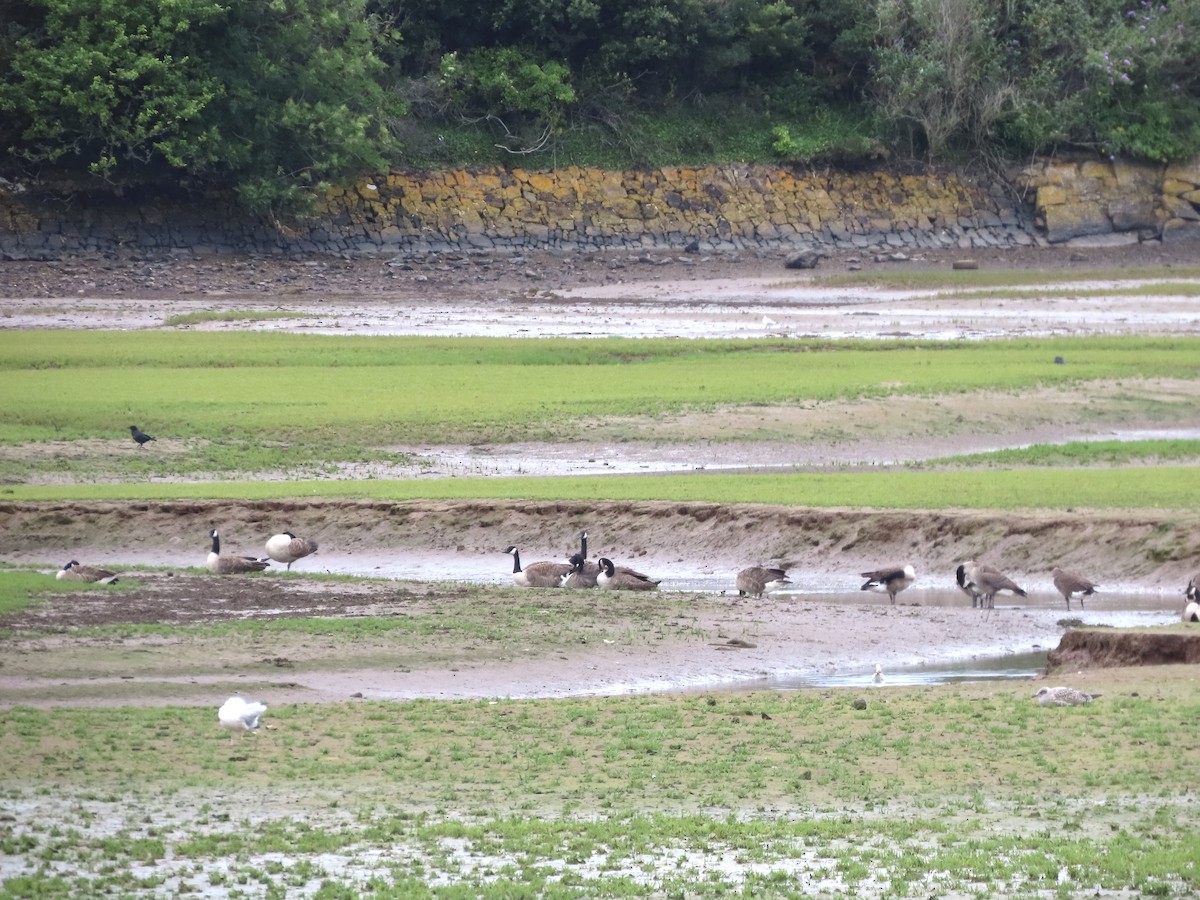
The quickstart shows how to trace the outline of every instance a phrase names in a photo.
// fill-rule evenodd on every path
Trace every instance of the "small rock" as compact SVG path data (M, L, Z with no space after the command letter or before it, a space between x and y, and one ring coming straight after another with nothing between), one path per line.
M952 264L952 269L957 270L977 270L979 267L978 261L973 259L961 259L959 260L955 260Z
M867 706L867 702L864 698L860 697L854 700L852 705L854 709L859 710L865 710Z
M356 691L349 696L353 699L362 699L363 695L361 691Z
M1065 359L1061 356L1056 356L1054 359L1054 363L1060 365L1065 364Z

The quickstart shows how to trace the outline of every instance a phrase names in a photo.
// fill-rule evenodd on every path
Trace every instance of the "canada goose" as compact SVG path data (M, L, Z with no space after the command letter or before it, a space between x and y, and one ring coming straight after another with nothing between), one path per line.
M318 545L315 541L296 537L293 533L285 531L269 538L265 546L269 557L277 562L283 562L287 564L287 570L290 571L290 565L295 561L318 551Z
M993 607L995 594L1006 590L1015 595L1025 597L1028 593L993 566L977 564L973 561L968 561L959 567L959 584L964 591L978 599L981 607Z
M111 571L88 566L81 565L78 561L72 560L56 573L56 580L74 581L88 583L115 584L119 580L117 574Z
M960 589L971 598L973 607L978 606L982 592L975 584L970 577L976 567L974 561L970 561L959 565L956 570L956 577L957 583Z
M264 558L257 558L249 556L221 556L218 531L214 529L210 533L212 548L207 557L206 563L209 570L215 574L232 574L263 571L269 566L271 560Z
M536 562L522 568L520 561L519 552L516 546L509 546L504 552L513 556L514 561L513 565L512 578L515 584L522 587L560 587L573 569L572 564L549 561Z
M785 569L757 566L742 569L736 576L736 585L739 597L753 595L757 599L761 599L763 594L783 588L791 583Z
M915 581L916 574L913 565L905 565L901 567L892 567L861 573L861 577L868 579L862 586L860 590L869 590L884 591L889 595L890 601L894 606L897 594L907 588Z
M582 530L579 534L580 542L580 549L579 553L572 555L569 560L572 566L572 570L563 582L563 587L576 588L588 588L596 586L596 580L600 570L596 562L587 559L587 541L588 535L586 530ZM576 563L577 557L580 562Z
M1194 600L1187 602L1182 615L1182 622L1200 622L1200 602Z
M234 742L234 733L255 730L259 728L262 714L266 711L267 706L260 702L249 702L239 696L232 696L225 701L218 711L218 720L220 725L230 731L230 744Z
M140 449L146 443L150 441L155 441L157 439L145 433L136 425L131 425L129 428L132 439L138 444Z
M597 585L604 588L618 590L656 590L661 582L634 570L624 567L616 567L610 559L601 558L597 561L601 571L597 577Z
M1080 608L1083 609L1083 597L1093 594L1098 586L1089 580L1075 574L1056 567L1052 570L1053 582L1066 601L1068 612L1070 608L1071 594L1080 593Z
M1102 696L1101 694L1090 694L1068 687L1041 687L1034 696L1041 706L1075 706L1088 703Z
M1185 597L1190 601L1200 601L1200 574L1196 574L1191 578L1185 591Z

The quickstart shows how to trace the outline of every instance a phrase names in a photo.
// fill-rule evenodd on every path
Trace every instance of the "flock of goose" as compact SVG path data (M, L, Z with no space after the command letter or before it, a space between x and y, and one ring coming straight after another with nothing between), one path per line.
M627 566L617 565L606 556L590 561L587 550L588 531L579 532L580 550L563 561L540 561L522 565L519 548L513 544L503 551L513 557L512 580L518 587L543 588L601 588L613 590L657 590L662 581ZM273 562L286 564L288 572L294 562L318 551L317 542L286 531L273 535L265 542L266 556L222 555L219 532L215 528L208 533L212 545L205 564L214 575L262 572ZM1027 592L999 569L970 559L956 567L956 585L971 599L973 608L992 609L997 593L1025 597ZM735 582L739 597L758 598L791 585L786 568L754 565L738 571ZM860 574L865 580L860 589L885 592L894 606L897 595L917 581L913 564L880 568ZM1100 586L1081 575L1055 567L1051 573L1054 586L1062 594L1069 612L1072 599L1077 597L1082 610L1084 597L1093 595ZM59 580L108 584L117 583L119 573L70 561L55 574ZM1200 573L1191 578L1186 588L1182 621L1200 623Z

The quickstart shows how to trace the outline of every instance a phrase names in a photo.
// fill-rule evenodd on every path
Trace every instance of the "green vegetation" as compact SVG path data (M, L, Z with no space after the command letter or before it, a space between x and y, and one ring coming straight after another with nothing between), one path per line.
M1196 339L1078 338L973 343L895 342L445 339L340 337L259 333L35 332L0 333L0 363L7 390L0 395L0 443L15 448L0 461L0 479L14 485L5 496L221 496L222 487L159 483L283 472L297 480L325 479L362 464L410 465L415 461L392 447L424 443L659 439L651 426L673 416L730 414L771 407L796 411L796 425L766 438L792 440L804 426L805 411L823 405L901 397L936 398L1116 384L1132 398L1145 379L1197 380L1200 363ZM540 496L560 489L564 496L653 496L730 501L810 502L821 489L845 500L871 493L881 505L904 504L902 490L915 490L913 505L954 505L911 474L787 478L772 488L748 475L646 480L587 480L391 485L380 483L243 485L244 496L278 496L281 491L347 496ZM1133 473L1098 492L1077 472L1078 499L1066 505L1119 505L1135 489L1171 507L1193 492L1178 489L1178 471ZM957 505L987 504L996 492L971 482L958 492ZM129 423L139 424L159 440L140 451L124 433ZM1017 487L1000 506L1021 505L1037 493ZM78 486L88 482L141 481L128 489ZM60 488L20 487L31 480L72 482ZM754 431L724 435L721 440L765 439ZM1059 353L1071 358L1069 367L1052 364ZM896 486L880 491L883 477Z
M246 322L291 319L318 318L317 314L277 310L229 310L227 311L201 311L174 315L167 318L163 323L164 327L183 327L212 322Z
M41 595L49 593L76 593L86 591L112 591L127 590L131 585L127 584L105 585L58 581L54 576L23 571L0 571L0 616L6 616L17 612L38 601Z
M679 502L748 503L821 507L855 506L888 509L1194 509L1200 499L1200 466L1134 466L1129 468L1084 470L1032 469L961 471L890 470L840 473L702 474L577 477L454 478L423 480L395 480L249 481L185 483L133 483L15 486L0 487L0 501L227 499L254 501L287 498L338 498L395 501L434 499L494 499L627 501L656 500Z
M549 167L568 163L624 167L731 161L859 160L888 145L905 156L1015 158L1067 146L1158 161L1191 157L1200 147L1200 14L1195 3L1055 0L996 5L979 0L739 0L605 0L566 4L552 0L479 6L465 2L288 0L222 5L205 0L180 0L168 9L144 0L114 6L101 0L11 0L0 32L0 144L10 155L4 175L48 162L128 185L174 173L180 185L231 187L251 210L298 211L327 184L392 165L441 166L494 162Z
M1036 466L1079 467L1103 465L1112 466L1124 466L1136 463L1146 465L1195 465L1200 459L1200 440L1144 440L1140 441L1099 441L1075 442L1059 445L1036 445L1025 448L955 456L932 461L930 465L976 466L983 465L1011 467Z
M844 691L579 699L548 702L482 701L279 705L266 714L271 730L226 740L209 708L16 708L0 713L0 750L10 762L0 785L5 797L39 813L5 835L7 849L54 870L10 876L0 889L9 896L103 890L127 896L154 895L166 878L272 896L323 882L322 897L511 896L535 889L546 896L725 896L751 888L758 896L801 896L821 893L1035 895L1053 885L1066 897L1080 889L1182 897L1200 888L1193 861L1200 849L1195 812L1175 785L1187 783L1198 757L1183 722L1200 713L1183 677L1157 677L1154 691L1118 683L1105 688L1105 701L1075 710L1043 709L1032 702L1026 685L872 690L866 709L856 710Z

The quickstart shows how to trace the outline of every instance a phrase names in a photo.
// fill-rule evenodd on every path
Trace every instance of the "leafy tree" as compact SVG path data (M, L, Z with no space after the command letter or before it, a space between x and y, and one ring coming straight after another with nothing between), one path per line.
M983 0L880 0L877 6L879 18L879 48L875 56L874 91L881 113L889 120L908 129L910 151L921 142L931 157L940 156L957 144L978 149L986 145L994 127L1011 109L1014 91L1003 47L996 39L999 24L993 5Z
M1171 2L1140 0L1125 11L1119 23L1107 29L1099 45L1088 54L1095 85L1087 108L1094 114L1098 140L1108 154L1125 154L1157 161L1185 158L1200 151L1200 4L1183 0Z
M19 141L12 151L28 161L78 162L95 174L111 180L164 170L197 176L213 183L232 185L251 209L299 211L313 190L361 169L383 167L388 144L387 116L403 112L378 79L382 67L374 48L387 37L379 22L366 14L364 0L250 0L226 6L210 0L29 0L21 29L7 32L5 67L0 72L0 110L14 116Z
M40 27L29 27L9 45L10 59L0 82L0 109L14 117L21 130L21 146L14 149L27 159L56 161L67 155L83 162L93 173L108 177L124 164L162 162L179 168L210 165L217 159L219 138L202 113L223 91L222 83L197 55L192 29L209 25L222 17L225 10L214 0L182 0L170 6L154 2L105 3L100 0L35 0L31 7L45 9Z

